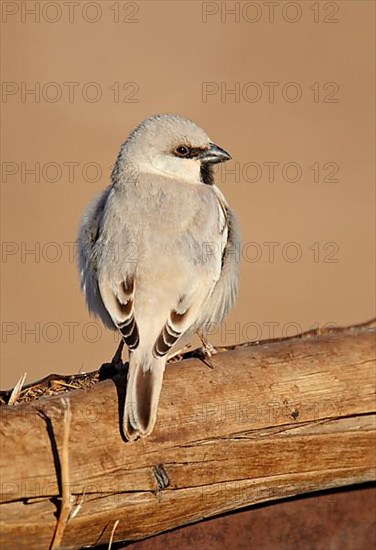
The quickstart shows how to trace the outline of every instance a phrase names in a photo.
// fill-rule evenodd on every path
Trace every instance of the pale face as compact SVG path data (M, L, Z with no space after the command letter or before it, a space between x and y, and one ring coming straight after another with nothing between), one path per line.
M211 142L206 133L191 121L171 115L163 115L149 119L142 123L130 137L124 148L125 157L137 166L139 171L145 173L153 173L167 177L177 178L193 184L209 183L209 181L203 181L203 171L209 170L211 165L219 162L223 162L231 158L228 153Z
M205 143L195 144L190 143L186 137L184 140L177 140L171 148L160 151L152 151L149 158L150 163L154 170L168 177L180 178L195 184L200 184L201 160L200 156L209 149L209 137Z

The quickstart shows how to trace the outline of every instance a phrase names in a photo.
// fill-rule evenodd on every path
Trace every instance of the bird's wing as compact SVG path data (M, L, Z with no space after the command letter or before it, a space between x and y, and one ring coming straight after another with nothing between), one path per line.
M240 231L237 219L233 211L229 208L227 204L223 204L225 215L225 229L226 241L222 249L221 266L220 276L202 309L201 314L197 322L198 329L203 330L208 330L221 323L230 310L234 305L238 293L239 285L239 270L241 247Z
M139 341L139 330L135 319L134 310L134 298L136 281L133 275L122 274L119 282L110 278L105 275L101 276L99 280L99 287L102 298L106 308L112 318L113 322L120 332L123 339L130 351L138 347Z
M106 206L112 187L110 186L90 204L85 213L82 220L77 241L81 286L85 295L88 307L90 312L100 317L103 323L108 327L115 330L115 326L104 304L99 290L98 277L97 243L101 236L103 225L103 219Z
M134 316L134 310L133 303L134 299L135 283L134 277L135 263L127 262L127 242L129 242L127 227L122 217L114 220L114 210L110 207L115 191L113 186L109 186L89 207L84 216L80 229L78 241L81 282L90 311L100 317L106 326L114 330L118 329L130 349L137 346L139 339L138 331Z

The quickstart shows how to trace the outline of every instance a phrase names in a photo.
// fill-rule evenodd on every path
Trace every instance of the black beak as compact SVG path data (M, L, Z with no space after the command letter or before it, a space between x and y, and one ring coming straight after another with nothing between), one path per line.
M220 147L215 144L210 143L209 148L204 151L200 154L199 158L203 163L210 164L215 164L224 162L229 160L232 158L230 154Z

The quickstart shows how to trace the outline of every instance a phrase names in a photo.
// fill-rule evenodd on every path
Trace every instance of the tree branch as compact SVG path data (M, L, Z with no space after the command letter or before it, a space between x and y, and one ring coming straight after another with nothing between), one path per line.
M96 384L89 389L69 391L70 415L69 455L70 475L69 493L76 499L76 506L65 528L61 548L79 548L85 545L107 544L111 540L135 540L169 529L253 504L320 490L375 480L375 388L374 377L375 355L375 323L333 331L315 331L293 338L243 345L221 352L215 356L215 367L212 371L196 359L187 359L167 366L156 428L149 438L130 443L122 441L119 426L119 410L124 399L125 379L119 376ZM0 408L2 492L1 496L2 542L7 549L41 549L50 545L56 526L56 503L62 489L57 466L57 441L63 441L66 426L60 395ZM41 413L52 422L55 441L55 450Z

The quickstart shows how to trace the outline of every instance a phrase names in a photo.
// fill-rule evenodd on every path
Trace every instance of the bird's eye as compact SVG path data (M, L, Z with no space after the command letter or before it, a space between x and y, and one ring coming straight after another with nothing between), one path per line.
M180 146L175 149L175 154L180 157L186 157L188 156L190 152L188 148L189 147L184 146Z

